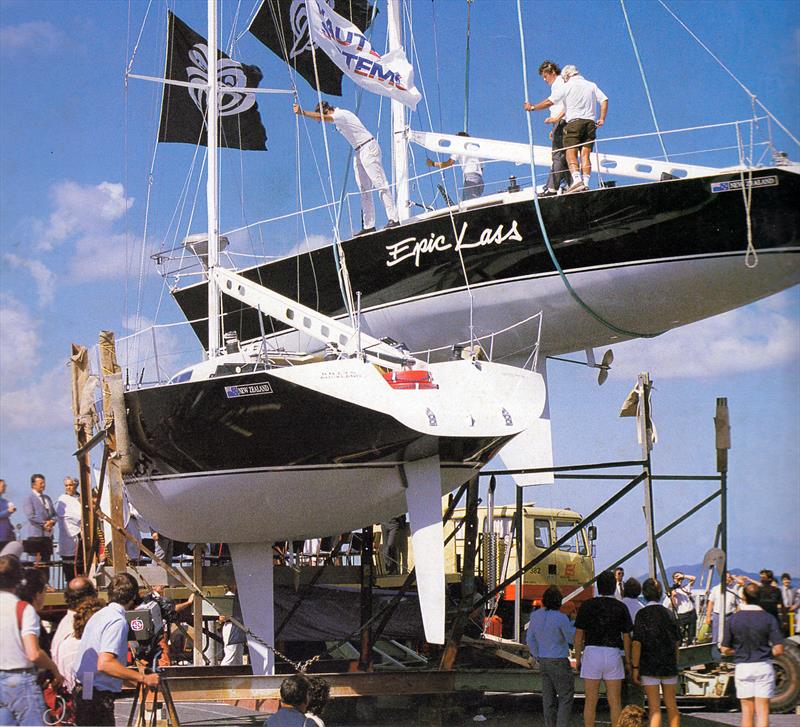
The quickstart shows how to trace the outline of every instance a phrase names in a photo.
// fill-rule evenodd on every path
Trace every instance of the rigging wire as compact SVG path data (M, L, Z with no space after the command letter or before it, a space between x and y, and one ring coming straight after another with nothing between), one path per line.
M666 4L663 0L657 0L661 5L689 34L725 71L750 97L752 102L758 105L792 140L796 145L800 146L800 142L757 97L710 49Z
M625 4L625 0L620 0L621 7L630 39L639 69L651 114L665 161L669 161L669 159L661 133L647 80L636 41L628 15Z
M528 134L528 142L531 149L530 163L533 187L533 201L537 217L547 251L561 279L570 295L579 305L588 314L611 331L627 337L635 337L652 338L664 332L650 333L631 331L619 327L609 322L587 304L576 292L567 277L558 260L548 235L542 215L535 183L535 168L533 154L533 132L530 112L526 114L526 118ZM525 40L521 4L521 0L517 0L517 9L520 45L522 62L523 82L525 101L528 102L528 84Z
M471 28L471 7L473 0L467 0L466 38L465 59L464 105L464 123L463 130L468 133L469 127L469 96L470 86L469 82L470 76L470 50Z

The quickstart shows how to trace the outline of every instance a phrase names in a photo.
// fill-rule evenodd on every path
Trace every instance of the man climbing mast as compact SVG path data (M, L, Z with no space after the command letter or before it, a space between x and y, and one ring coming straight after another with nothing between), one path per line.
M398 215L382 164L380 147L375 139L356 115L348 110L337 108L323 101L312 111L303 111L296 102L293 106L294 113L319 121L332 122L354 149L353 163L356 180L361 194L362 218L363 228L357 235L375 232L375 213L372 190L377 190L381 197L388 219L387 228L398 225Z

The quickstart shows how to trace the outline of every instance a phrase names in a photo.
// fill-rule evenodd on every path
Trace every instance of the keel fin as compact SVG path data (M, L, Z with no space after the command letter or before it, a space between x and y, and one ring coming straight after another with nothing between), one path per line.
M271 543L229 543L233 563L238 595L242 611L243 622L252 633L258 636L262 643L248 637L250 661L254 675L267 675L274 674L274 651L263 644L274 646L273 552Z
M441 477L439 457L435 456L403 465L407 484L407 501L410 523L419 600L426 640L433 644L443 644L445 628L445 588Z

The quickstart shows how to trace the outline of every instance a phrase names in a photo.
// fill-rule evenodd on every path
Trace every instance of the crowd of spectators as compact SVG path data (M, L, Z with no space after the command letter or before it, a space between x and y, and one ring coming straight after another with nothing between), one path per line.
M558 586L547 587L540 607L533 610L527 629L527 642L531 656L540 673L545 727L567 727L571 718L575 674L568 659L572 645L576 673L583 679L585 694L583 713L584 727L594 727L601 682L605 687L612 727L639 727L646 717L649 727L662 727L662 702L669 727L679 727L681 718L677 703L679 647L712 636L724 655L734 662L736 691L742 706L742 727L766 726L770 702L776 683L771 658L782 653L781 619L797 611L800 591L792 589L790 574L783 574L778 587L770 570L761 570L760 581L728 574L726 591L717 586L709 592L704 622L713 628L696 633L698 605L691 587L696 579L680 572L673 573L671 587L665 596L661 582L650 577L642 583L632 577L625 580L623 568L600 573L596 580L597 596L583 601L573 622L561 611L562 597ZM725 630L719 628L723 591L725 595ZM646 696L647 712L641 709Z

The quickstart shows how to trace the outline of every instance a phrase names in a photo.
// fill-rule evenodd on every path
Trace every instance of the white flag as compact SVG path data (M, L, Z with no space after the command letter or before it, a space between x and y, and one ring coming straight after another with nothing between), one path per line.
M310 36L314 44L324 52L343 73L356 83L371 92L399 101L414 110L422 95L414 86L413 69L401 47L382 56L374 50L369 41L355 25L338 14L324 2L317 0L307 0L307 6Z

